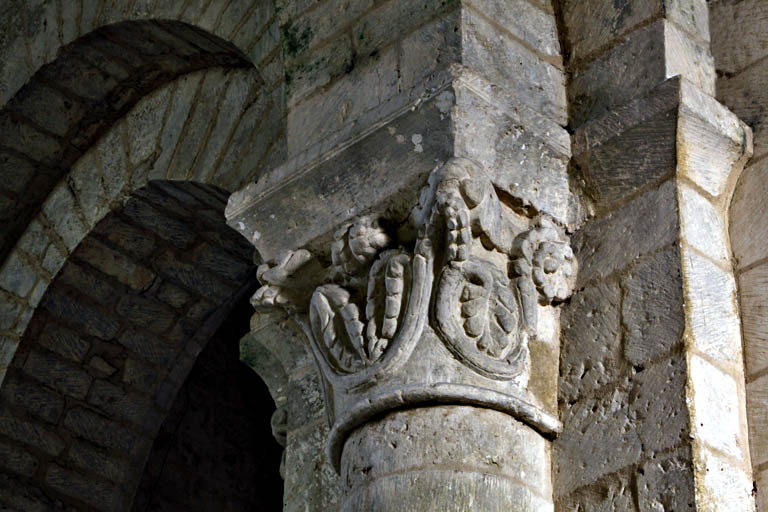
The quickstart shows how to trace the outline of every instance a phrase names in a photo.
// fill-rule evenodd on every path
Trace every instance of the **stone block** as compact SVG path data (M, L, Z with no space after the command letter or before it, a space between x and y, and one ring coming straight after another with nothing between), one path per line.
M51 166L56 165L64 148L62 142L58 139L43 133L34 128L29 124L20 122L11 117L7 111L0 115L0 144L8 148L15 150L40 163Z
M729 250L727 242L727 230L721 211L715 207L712 203L693 188L682 182L679 186L679 199L681 230L682 238L693 247L717 262L725 265L729 264Z
M637 475L638 502L642 511L658 511L695 509L696 500L694 484L694 477L692 457L690 448L682 448L676 451L657 456L645 462Z
M128 454L135 446L139 436L120 424L82 407L74 407L67 412L63 421L63 425L74 433L102 447L118 450Z
M57 278L57 282L73 288L84 295L101 303L108 303L112 301L118 292L109 279L101 276L96 272L88 268L88 266L70 259L69 263L63 267ZM92 241L89 239L85 239L86 243Z
M121 121L124 125L128 138L128 160L134 167L151 156L156 150L160 133L163 127L164 114L170 103L170 88L162 87L141 99Z
M749 439L752 467L757 468L768 462L768 376L764 375L746 383L746 406L748 419L749 433ZM732 403L729 411L732 415L733 404ZM720 407L727 407L727 404Z
M344 34L335 38L327 44L306 53L299 59L289 59L286 65L285 74L286 91L289 108L297 104L320 87L326 85L335 78L343 75L354 67L352 43L349 37Z
M45 481L47 486L67 496L75 498L105 511L118 511L123 509L123 502L126 498L121 492L112 485L94 478L63 468L56 464L51 464L46 472Z
M156 368L151 367L144 362L130 358L125 361L122 374L122 381L129 386L139 391L151 394L154 394L161 380L164 376L164 372Z
M40 462L35 457L19 447L4 442L0 442L0 465L6 470L19 475L30 477L34 474Z
M122 483L127 478L127 474L130 470L126 466L125 461L110 454L105 450L89 443L77 440L70 447L67 453L68 461L77 469L93 472L114 483Z
M42 208L43 212L53 228L63 241L69 251L73 251L86 234L88 230L79 216L74 197L66 183L60 182L49 195Z
M618 285L610 280L576 292L570 302L564 309L561 317L562 341L558 387L558 394L560 401L574 401L583 396L592 396L602 387L611 382L616 381L625 370L622 358L621 342L619 321L620 293Z
M666 110L664 104L656 108L656 103L668 103L662 99L671 95L670 87L664 87L663 91L654 91L662 98L648 98L644 105L636 104L644 112L630 111L622 112L624 119L636 119L636 124L628 126L619 124L612 114L585 125L581 133L576 133L575 140L589 141L592 145L586 151L575 155L575 160L582 172L586 191L599 209L608 209L646 186L672 175L675 171L677 162L676 143L677 121L677 101ZM644 118L646 110L662 110L649 118ZM581 149L575 141L574 151Z
M611 0L567 0L562 3L562 16L568 32L568 36L571 47L571 58L577 61L585 61L599 53L601 49L608 47L620 37L625 36L647 21L662 14L664 2L660 0L653 0L641 2L615 2Z
M50 423L56 424L63 411L65 402L63 398L53 393L41 386L17 377L7 379L3 385L0 392L6 400L20 407L34 415Z
M282 311L274 311L267 313L262 312L254 314L251 320L251 332L241 340L241 356L246 355L252 345L259 344L263 346L278 359L287 374L303 371L305 367L314 365L314 361L306 341L306 337L300 326L293 321L288 314Z
M718 512L724 510L737 510L750 512L754 510L754 498L752 494L753 483L743 469L736 467L717 456L708 450L703 450L699 453L698 468L700 477L697 481L696 505L698 510L705 512Z
M740 171L752 153L753 148L752 137L748 127L723 106L708 95L687 82L683 81L681 89L682 104L680 110L678 132L678 174L689 179L706 192L718 198L729 192L733 180L734 170Z
M557 62L561 59L560 45L556 23L555 15L539 5L523 0L473 0L466 8L471 8L483 16L509 32L526 46L535 52L551 58L553 62Z
M745 357L745 372L748 378L764 369L768 368L768 265L762 264L739 275L739 297Z
M59 455L64 449L66 445L62 439L51 429L36 421L22 419L15 416L6 406L0 406L0 433L18 442L30 445L43 452L54 457Z
M569 89L571 104L571 125L577 127L588 121L599 117L608 111L648 92L668 78L679 75L693 83L709 95L714 95L715 78L713 61L708 49L697 43L666 20L659 20L634 31L618 44L581 69L575 70Z
M340 497L341 483L339 476L326 459L326 447L328 440L328 428L323 421L313 425L307 425L301 430L288 433L285 457L284 512L303 512L306 508L307 504L311 503L320 510L329 511L338 509Z
M393 47L389 47L355 66L353 70L337 80L322 94L312 96L289 111L287 119L288 147L289 155L295 155L339 131L343 125L355 121L367 111L381 104L398 93L397 52Z
M130 323L155 333L160 333L166 331L172 324L175 318L176 313L164 304L152 298L136 295L131 295L125 294L118 302L115 311Z
M232 295L236 289L235 284L216 277L195 266L178 260L175 254L167 251L159 255L155 261L155 268L159 275L189 290L218 302L222 301Z
M768 470L763 470L758 473L755 477L756 482L756 487L758 491L756 498L757 510L764 510L768 505L768 493L764 492L760 492L760 490L768 489Z
M734 74L746 68L768 54L768 35L763 28L768 21L768 6L760 0L744 0L739 2L722 1L716 2L709 2L711 31L713 40L712 49L718 69L726 74Z
M78 58L73 55L66 59L57 59L41 70L41 78L54 83L84 98L97 102L102 100L119 84L114 78L83 60Z
M28 375L68 396L79 399L85 398L92 381L91 377L85 372L63 361L56 355L41 351L34 351L29 354L24 365L24 372Z
M225 94L227 81L219 70L213 70L206 73L199 87L195 101L192 106L187 122L184 126L180 139L176 145L175 153L168 170L168 177L179 179L187 179L191 177L191 172L194 168L194 164L203 147L207 144L207 140L220 103ZM180 127L173 127L170 129L177 129Z
M400 43L399 56L399 77L402 90L408 90L429 81L429 77L441 69L445 69L452 63L457 63L461 61L461 33L458 29L461 25L461 13L457 10L452 10L405 36Z
M98 224L92 233L108 241L127 254L134 256L135 259L143 259L150 255L154 251L156 244L155 239L151 234L146 231L126 223L116 216L110 216Z
M91 346L90 342L83 339L76 333L68 328L53 324L48 323L43 331L37 340L40 345L52 351L73 362L78 363L83 361Z
M158 177L165 178L172 160L176 152L176 148L190 113L198 89L205 75L205 71L198 71L181 76L173 85L173 91L164 127L159 140L160 153L155 161L153 168Z
M633 476L630 470L625 470L607 476L594 483L579 489L567 495L560 497L556 502L556 510L596 511L638 512L636 494L634 487Z
M736 187L730 208L729 221L729 235L735 261L734 266L738 269L743 269L760 261L768 255L768 209L764 207L765 197L768 197L768 180L765 180L765 175L768 170L768 159L764 159L746 168Z
M168 282L162 282L159 287L156 296L160 300L169 305L177 309L182 307L192 299L192 295L188 292Z
M721 268L705 257L684 246L682 250L682 267L685 286L686 315L691 337L691 346L719 362L727 364L742 364L741 331L737 308L736 284L732 273Z
M739 392L737 384L732 377L698 356L692 355L690 359L689 379L690 383L689 392L692 396L691 415L692 433L701 442L726 454L736 460L747 460L742 450L746 445L743 435L746 429L741 423L741 410L743 406L739 399L744 394Z
M66 250L61 250L57 245L52 243L48 247L42 260L41 264L43 268L51 274L54 275L60 270L67 258Z
M215 120L206 144L202 149L194 165L194 170L190 170L190 176L199 182L208 183L210 178L215 172L222 153L230 142L232 133L237 125L244 110L244 105L249 101L253 101L256 94L263 94L261 87L261 79L257 70L253 68L246 70L237 70L231 73L224 96L219 106Z
M152 363L163 366L170 366L176 357L177 350L166 342L149 334L129 329L119 336L118 342L123 346L142 358Z
M374 4L374 0L326 0L321 8L309 10L289 20L281 27L283 50L289 66L291 60L311 50L320 43L336 37L346 37L338 32L356 20Z
M0 329L9 330L15 326L20 313L22 309L22 305L17 297L14 301L13 295L9 294L3 294L1 303L0 304Z
M51 289L41 302L42 307L58 317L89 334L107 340L113 338L119 330L119 324L115 319L92 306L71 297L67 297Z
M14 110L33 122L38 126L44 127L56 136L63 137L74 128L84 116L86 111L85 105L38 81L32 81L18 92L9 106Z
M462 64L466 66L498 86L507 89L521 101L537 112L563 125L567 123L567 108L565 74L563 70L544 60L524 47L507 33L500 31L485 18L479 15L473 9L463 9L461 22L462 42Z
M577 288L581 287L593 279L602 279L619 270L626 268L639 257L676 242L678 238L678 208L674 181L667 181L660 186L639 196L620 208L606 215L590 221L572 237L572 244L580 266L578 277Z
M675 354L670 357L657 362L635 375L634 388L631 394L627 420L634 423L627 428L634 429L642 444L644 458L650 453L658 453L672 448L687 441L690 428L686 392L686 365L683 355Z
M191 259L197 264L211 272L229 280L240 282L244 282L247 278L249 274L255 271L255 267L252 263L250 258L244 261L213 245L205 244L201 244L194 249L191 253Z
M624 349L627 360L633 365L641 367L680 346L682 342L685 323L680 249L676 247L670 247L651 256L646 257L629 269L622 282L623 296L621 303L622 313L622 326L625 332Z
M12 252L8 257L0 270L0 287L5 290L12 293L20 298L25 298L39 279L33 268L25 260L21 258L19 252Z
M107 197L101 182L101 171L96 160L96 151L89 151L75 163L69 174L68 179L71 188L75 195L78 204L90 228L97 224L110 210L110 202Z
M507 105L503 109L498 106L499 101L490 101L485 94L487 90L478 90L479 79L471 80L467 74L467 80L454 85L456 96L456 107L447 106L446 111L450 109L452 121L455 125L454 152L459 156L466 157L480 164L492 177L494 185L520 202L524 210L545 212L564 224L574 223L571 194L567 167L569 151L558 144L560 126L533 112L523 103ZM491 85L489 89L498 91L498 87Z
M157 234L161 238L169 242L180 249L187 249L195 239L195 234L186 224L166 214L142 200L135 198L126 204L122 211L122 215L138 224L142 227Z
M35 164L30 160L23 158L4 150L0 152L0 173L7 178L3 184L3 188L17 194L23 193L33 176L39 172L36 168Z
M104 380L96 380L88 396L88 402L111 417L120 419L125 422L137 424L151 432L160 426L162 419L161 415L153 406L151 400L136 394L126 392L122 389Z
M381 4L361 18L359 22L355 24L352 30L353 40L356 46L356 52L361 55L369 55L411 32L440 13L448 11L457 7L459 2L452 0L445 1L429 0L425 2L386 2Z
M569 494L578 488L596 482L605 476L640 461L643 455L642 443L637 433L635 425L629 421L629 390L620 386L598 398L587 398L572 404L567 405L561 409L561 420L564 426L561 434L554 444L553 467L553 476L555 484L556 499Z

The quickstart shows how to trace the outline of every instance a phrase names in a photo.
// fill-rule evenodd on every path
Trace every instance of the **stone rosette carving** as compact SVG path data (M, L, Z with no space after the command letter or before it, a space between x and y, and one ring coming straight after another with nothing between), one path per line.
M536 337L537 309L565 300L572 291L577 264L564 230L546 215L522 221L502 202L490 179L479 166L469 160L454 158L432 173L409 217L408 225L387 231L385 220L366 215L345 223L336 231L330 249L331 264L326 268L305 249L294 250L260 266L257 274L263 285L252 299L256 308L281 307L293 312L306 333L322 375L332 429L331 452L336 463L345 434L366 418L388 408L431 401L465 401L506 410L544 431L557 430L559 423L532 402L524 389L530 364L529 342ZM433 343L442 343L449 351L436 350ZM446 374L439 373L448 367L455 368ZM450 353L454 362L444 359Z

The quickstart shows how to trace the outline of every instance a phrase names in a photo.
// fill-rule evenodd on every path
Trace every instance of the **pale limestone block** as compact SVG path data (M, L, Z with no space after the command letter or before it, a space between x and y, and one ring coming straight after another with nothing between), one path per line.
M462 64L468 67L498 86L507 89L516 95L517 99L539 113L563 125L567 123L567 107L565 73L560 69L536 56L511 37L500 31L485 19L471 9L463 9L461 18L462 44ZM526 70L521 74L520 69Z
M59 12L59 2L51 0L30 0L26 2L28 10L26 28L26 36L31 67L35 71L56 58L59 48L58 20Z
M51 241L48 231L40 222L37 218L30 222L25 231L19 239L16 246L41 264Z
M620 471L604 478L594 484L583 487L568 495L558 499L556 504L557 510L578 511L593 511L638 512L632 474L628 471Z
M768 461L768 374L747 383L747 410L749 429L749 438L752 466L756 468Z
M677 75L681 75L711 96L715 96L715 84L716 78L714 60L709 51L709 46L699 43L671 23L664 22L664 34L666 73L667 78Z
M158 146L158 138L163 126L163 120L165 112L169 104L170 88L164 87L142 99L125 118L125 126L128 136L128 154L131 165L136 166L151 156Z
M667 0L664 4L666 17L695 38L706 42L710 42L710 17L709 6L713 3L706 0Z
M738 460L746 460L742 451L742 427L740 419L740 401L737 384L732 377L726 374L700 357L694 355L690 357L689 378L689 389L692 393L691 415L692 433L696 438L711 447L717 449Z
M340 491L342 483L337 473L327 461L325 456L328 431L324 421L308 425L301 429L288 432L285 459L284 512L305 512L307 506L311 503L315 511L322 512L335 512L339 510Z
M293 18L282 27L282 39L284 52L289 63L291 59L313 48L318 44L334 36L338 36L337 32L339 28L357 19L373 5L373 0L327 0L320 9L314 9ZM384 23L391 23L391 20L380 20ZM365 56L365 52L360 52L361 56Z
M57 232L64 242L67 248L71 253L86 234L88 230L79 217L77 210L74 196L65 182L60 182L50 194L42 208L43 212L53 228Z
M555 16L525 0L473 0L465 4L484 16L495 21L499 25L519 39L535 51L556 59L560 59L560 47Z
M727 233L722 213L713 206L711 202L685 183L681 183L678 188L682 238L690 245L716 261L727 264L729 258L726 237Z
M353 123L365 113L398 93L397 53L393 47L389 47L357 66L352 72L345 75L335 82L322 94L312 96L289 111L287 119L288 147L288 156L293 156L341 130L344 125ZM356 129L362 130L363 126Z
M695 464L697 468L696 489L696 510L703 512L721 512L725 511L754 512L755 506L752 491L753 483L749 475L742 469L735 467L707 450L701 450L698 454L698 459Z
M762 0L743 0L738 2L728 1L709 2L712 39L712 49L718 69L729 74L735 73L745 68L768 54L768 32L764 29L768 23L768 5Z
M126 186L129 175L128 171L127 154L119 128L122 123L118 122L101 138L95 147L101 167L102 175L101 181L106 193L106 197L111 201L117 199L123 192Z
M733 178L752 154L752 135L749 129L732 113L708 94L686 80L681 80L681 104L678 123L678 174L692 181L712 196L718 197L727 192L732 184Z
M745 363L746 374L748 377L768 367L768 264L764 263L739 275L739 294L744 341Z
M736 268L745 268L764 258L768 257L768 208L765 208L765 200L768 195L768 158L744 169L736 188L730 208L730 239L735 261Z
M327 84L336 77L344 75L353 64L353 57L352 42L348 36L344 35L336 38L330 43L304 54L300 60L288 61L285 65L285 71L287 98L289 108L293 107L319 88Z
M684 246L682 250L683 272L686 293L685 297L686 303L687 323L690 327L691 346L718 361L728 364L740 364L742 357L740 323L736 306L736 295L735 280L732 274L718 266L707 258Z
M96 158L95 151L89 151L75 163L68 177L71 186L83 214L90 229L94 226L109 212L110 202L101 183L101 172Z

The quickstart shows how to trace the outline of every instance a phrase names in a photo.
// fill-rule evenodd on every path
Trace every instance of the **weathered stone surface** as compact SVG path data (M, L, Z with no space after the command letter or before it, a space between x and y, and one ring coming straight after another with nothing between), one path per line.
M48 390L29 381L18 379L9 379L3 383L1 394L8 401L24 409L34 415L50 423L56 424L64 408L64 399Z
M589 396L607 384L617 380L625 370L622 358L620 327L619 323L620 291L618 285L614 282L609 281L578 291L564 310L561 318L563 331L558 388L559 401L573 401L582 396Z
M695 248L712 259L723 264L727 264L729 260L729 252L726 239L727 232L721 212L704 197L686 184L679 184L679 196L681 227L683 239Z
M768 54L768 40L763 29L768 18L768 11L765 4L759 0L746 0L739 2L722 1L716 2L709 2L710 14L710 21L713 42L712 49L718 70L728 74L735 74Z
M79 473L65 469L53 463L49 468L46 474L45 481L47 485L65 495L72 496L103 510L112 511L120 510L125 497L110 485Z
M707 450L703 450L699 455L698 463L702 465L701 478L696 482L697 496L696 504L697 509L706 512L712 512L730 509L749 511L754 510L753 484L743 469L735 467Z
M66 427L76 434L103 447L115 449L128 454L138 440L138 435L119 424L82 407L77 407L69 410L66 414L63 423Z
M730 223L729 230L730 241L735 259L734 263L736 267L742 269L756 263L768 255L768 237L764 236L764 230L768 223L768 209L764 208L764 199L768 193L768 184L764 178L765 173L768 172L768 159L764 159L744 169L736 188L731 205L729 219Z
M744 338L745 366L745 372L748 377L753 375L768 367L768 303L765 299L768 294L768 265L763 264L739 275L739 301L742 324L742 330Z
M339 509L341 482L338 475L327 460L325 454L328 432L325 422L321 421L315 424L310 424L299 430L288 433L286 449L285 468L286 468L283 512L303 512L306 508L307 504L312 503L318 511L329 512Z
M90 305L63 295L59 292L55 292L51 291L45 295L41 305L53 314L82 329L87 333L98 337L102 339L110 339L116 335L119 329L119 324L115 319L107 315Z
M38 460L34 456L15 446L10 445L0 441L0 464L5 469L17 474L28 477L33 475L39 464Z
M140 291L146 290L153 282L155 275L151 270L141 265L137 265L132 259L94 239L89 237L78 248L76 256L103 273L116 278L120 282L129 286L135 290Z
M622 283L623 297L621 302L622 312L622 324L625 333L624 344L624 352L628 361L635 366L643 366L681 345L685 323L685 317L683 307L683 283L681 271L680 250L676 247L672 247L645 258L630 268Z
M693 475L691 469L691 455L689 447L654 458L656 459L645 462L637 477L638 501L641 511L685 510L694 508L696 503Z
M678 228L678 215L674 181L667 181L658 188L649 191L634 199L618 210L589 222L573 236L574 250L580 263L577 287L581 286L593 279L606 277L618 270L624 269L638 257L659 249L676 241Z
M36 421L28 420L24 420L17 417L5 406L0 406L0 433L18 442L27 444L33 446L47 454L53 456L57 456L63 451L66 446L64 442L53 430Z
M691 345L712 358L723 363L740 363L742 356L740 324L736 307L736 284L733 275L691 249L682 247L682 269L685 286L686 314L688 323L690 327Z
M74 362L79 363L83 361L90 348L91 344L77 335L74 331L58 325L48 324L39 338L37 342L44 347Z
M618 472L603 478L594 484L583 487L568 495L560 498L555 502L556 510L569 510L638 512L636 495L632 472L628 470Z
M748 418L749 432L749 440L752 466L755 468L759 467L768 461L768 376L764 375L747 383L746 388L746 406Z
M59 357L50 353L41 351L35 351L30 353L24 365L24 372L41 382L71 397L80 399L84 399L93 380L88 374L68 363L63 362Z

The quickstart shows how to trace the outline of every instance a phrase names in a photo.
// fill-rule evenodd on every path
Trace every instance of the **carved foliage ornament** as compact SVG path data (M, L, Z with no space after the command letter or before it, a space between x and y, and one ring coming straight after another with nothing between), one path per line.
M433 273L439 278L432 306L435 330L455 356L480 374L499 379L513 378L526 368L529 338L535 335L537 307L566 299L572 288L576 262L564 232L548 216L537 217L529 230L517 233L489 178L473 162L455 158L433 173L409 219L417 235L412 251L396 243L376 218L364 216L342 226L335 234L331 249L332 265L325 270L306 250L295 251L260 266L257 274L263 285L252 299L256 308L281 306L301 314L314 345L330 368L339 375L353 374L382 362L395 345L417 341L428 313ZM436 265L432 244L442 260Z

